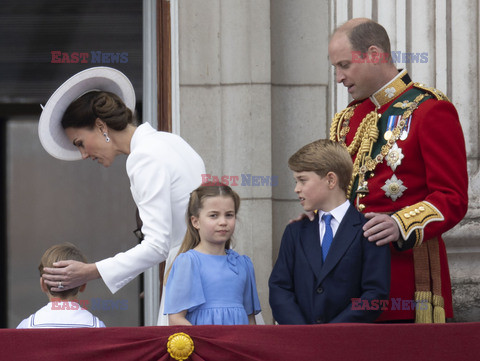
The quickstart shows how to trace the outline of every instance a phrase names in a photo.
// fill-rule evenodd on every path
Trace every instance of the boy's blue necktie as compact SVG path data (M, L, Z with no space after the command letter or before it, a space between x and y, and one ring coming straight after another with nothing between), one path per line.
M325 223L325 232L322 241L322 256L324 262L325 260L327 255L333 239L333 232L331 227L331 223L332 215L330 214L325 214L321 217Z

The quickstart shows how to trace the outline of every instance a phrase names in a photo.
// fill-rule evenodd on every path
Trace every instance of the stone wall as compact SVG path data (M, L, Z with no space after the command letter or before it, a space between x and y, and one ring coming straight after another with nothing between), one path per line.
M266 322L271 323L269 312L267 279L272 267L272 183L258 185L249 177L272 177L272 147L271 134L272 126L271 103L270 0L209 0L195 1L179 1L180 115L180 134L198 151L205 161L207 174L218 177L227 176L230 182L238 177L237 186L232 187L242 198L235 236L235 247L239 252L250 256L255 266L257 284Z

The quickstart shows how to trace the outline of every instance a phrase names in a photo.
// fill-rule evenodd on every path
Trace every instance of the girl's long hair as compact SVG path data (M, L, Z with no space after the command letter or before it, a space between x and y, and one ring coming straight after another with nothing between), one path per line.
M193 216L198 218L200 212L203 207L205 199L218 196L231 197L234 202L235 217L237 215L240 205L240 196L228 186L223 184L217 185L206 185L202 185L196 189L191 193L186 214L187 231L176 257L180 254L193 249L200 244L200 236L198 230L193 225L191 219ZM166 283L172 267L171 264L165 275L164 283ZM231 249L232 240L230 238L225 245L225 249Z

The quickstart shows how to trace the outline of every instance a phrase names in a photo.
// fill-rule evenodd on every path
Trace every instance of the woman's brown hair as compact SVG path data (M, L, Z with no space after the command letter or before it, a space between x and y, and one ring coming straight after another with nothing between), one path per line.
M131 110L125 104L120 97L113 93L104 91L92 91L83 95L71 103L68 107L63 116L61 123L64 129L71 128L93 128L96 120L98 118L105 122L108 127L114 130L120 131L126 128L128 124L132 124L136 125L136 121Z

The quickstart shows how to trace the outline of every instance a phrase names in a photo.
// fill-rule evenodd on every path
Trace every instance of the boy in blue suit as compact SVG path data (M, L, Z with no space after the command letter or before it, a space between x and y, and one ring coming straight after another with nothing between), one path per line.
M353 167L348 151L338 143L327 140L318 140L301 148L287 161L296 181L295 191L305 211L309 212L316 211L314 222L305 218L286 227L281 243L279 254L269 280L270 296L270 304L275 320L280 324L313 324L347 322L374 322L387 305L390 285L390 252L387 246L378 246L364 237L362 227L367 221L349 202L346 196L350 181Z

